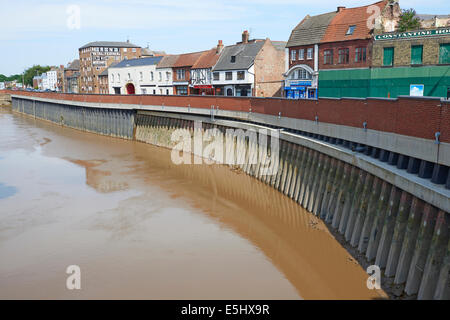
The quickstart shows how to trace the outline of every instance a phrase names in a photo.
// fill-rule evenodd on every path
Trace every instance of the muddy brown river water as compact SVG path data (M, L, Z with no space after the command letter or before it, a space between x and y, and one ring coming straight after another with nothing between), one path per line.
M219 165L173 165L170 160L170 151L150 145L82 132L13 113L7 108L0 108L0 299L318 299L373 299L387 297L382 291L369 290L366 286L367 274L335 239L321 221L275 190L240 172ZM67 290L66 285L66 267L77 264L81 270L81 290Z

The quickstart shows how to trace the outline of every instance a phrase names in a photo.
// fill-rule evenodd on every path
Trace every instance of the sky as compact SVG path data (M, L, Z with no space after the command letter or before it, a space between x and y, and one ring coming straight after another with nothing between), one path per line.
M241 40L242 30L249 30L252 38L269 38L273 40L287 41L291 31L307 14L314 15L336 10L337 6L355 7L370 4L377 0L189 0L4 0L0 0L0 74L8 75L21 73L27 68L35 64L46 65L66 65L74 59L78 58L78 48L91 41L124 41L128 39L134 44L154 50L160 50L173 54L211 49L221 39L226 46ZM400 7L405 8L415 8L418 13L439 14L450 14L450 0L400 0Z

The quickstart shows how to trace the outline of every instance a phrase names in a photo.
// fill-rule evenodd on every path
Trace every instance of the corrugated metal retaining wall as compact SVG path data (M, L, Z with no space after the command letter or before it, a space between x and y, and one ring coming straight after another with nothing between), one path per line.
M45 102L34 100L15 98L11 101L13 110L19 112L30 115L36 118L47 120L65 126L85 131L116 137L127 139L133 139L134 122L136 112L133 110L111 109L83 107L54 103Z
M258 154L262 150L257 142L252 144L249 140L238 142L239 136L233 143L240 156L246 159L237 166L244 172L281 192L315 215L320 217L332 228L341 234L349 244L365 256L368 261L384 270L384 275L408 295L416 295L420 299L450 299L449 269L450 265L450 244L449 239L450 215L401 189L357 167L300 145L282 140L280 142L279 169L275 175L261 175L261 159L251 161L251 150ZM170 139L171 133L178 129L187 129L194 138L195 130L193 121L177 118L165 117L138 113L136 121L136 140L168 148L174 147L175 143ZM224 142L226 139L226 131L229 127L204 122L201 131L214 128L220 130Z

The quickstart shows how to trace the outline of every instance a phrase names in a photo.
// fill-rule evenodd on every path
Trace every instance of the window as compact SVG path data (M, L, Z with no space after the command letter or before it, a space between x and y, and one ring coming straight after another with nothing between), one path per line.
M307 59L309 60L313 59L313 48L308 48L307 51Z
M237 74L237 80L245 80L245 71L238 71Z
M230 88L228 88L226 92L227 94L225 95L229 96L233 96L233 90Z
M161 83L162 79L162 72L159 72L159 80ZM184 70L183 69L183 71L184 71Z
M142 94L146 94L146 92L147 94L146 89L142 89Z
M133 48L132 51L133 52L135 53L136 52L136 48Z
M304 52L305 50L304 49L300 49L299 52L299 60L304 60Z
M125 48L124 47L123 52L127 52L127 48Z
M346 35L353 35L354 31L355 31L356 25L353 25L349 27L346 33Z
M166 80L169 81L171 76L171 72L166 72Z
M333 64L333 50L325 50L324 53L324 64Z
M231 72L227 72L225 73L226 77L225 76L226 80L233 80L233 73Z
M445 44L440 44L440 48L439 61L440 64L450 64L450 43L443 43Z
M127 74L128 78L126 79L131 80L131 74L129 73Z
M236 56L232 55L234 56L231 56L231 63L235 63L236 61Z
M142 82L143 78L143 72L140 72L140 79Z
M347 48L342 48L344 49L339 49L339 64L348 64L349 62L349 49Z
M156 94L156 90L153 90L153 94Z
M120 74L117 74L118 80L119 83L120 81Z
M187 95L187 87L185 86L180 86L176 87L177 89L177 94L180 95Z
M295 50L291 50L291 61L295 61L296 59L296 55L297 51Z
M292 80L307 79L311 79L311 74L304 69L302 68L296 70L291 74L291 78Z
M150 77L152 82L154 79L154 73L152 72L150 72Z
M220 79L220 73L218 72L214 72L213 75L213 80L215 81L219 81Z
M415 46L411 46L411 64L414 65L421 65L423 61L423 46L421 45L417 45Z
M356 48L355 51L355 62L365 62L366 60L366 48Z
M185 78L185 70L183 69L177 69L177 80L184 80Z
M166 89L166 95L169 95L169 89Z
M394 48L392 47L386 47L388 48L384 48L383 55L383 66L393 66L394 62Z

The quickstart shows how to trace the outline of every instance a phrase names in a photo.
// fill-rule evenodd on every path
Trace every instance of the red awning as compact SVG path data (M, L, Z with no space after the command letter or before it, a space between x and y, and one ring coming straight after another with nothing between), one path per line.
M212 85L195 85L194 88L197 89L211 89L213 88Z

